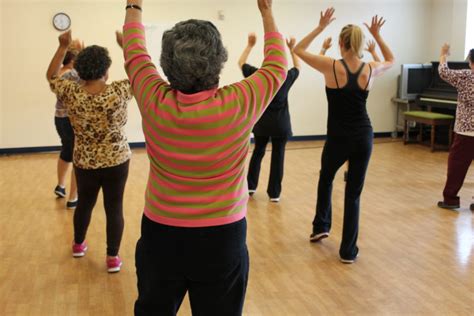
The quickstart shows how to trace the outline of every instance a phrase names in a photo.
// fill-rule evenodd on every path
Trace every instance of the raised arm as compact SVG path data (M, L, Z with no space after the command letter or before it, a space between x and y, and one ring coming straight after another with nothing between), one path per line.
M250 33L248 36L248 40L246 48L245 48L240 57L238 61L239 68L242 69L242 67L247 61L249 55L253 47L255 46L256 42L256 37L255 33Z
M290 37L290 39L288 39L287 38L286 43L291 55L293 63L293 67L299 70L300 68L300 64L298 56L295 54L294 49L296 41L297 40L293 37Z
M232 89L238 98L242 110L253 123L258 119L280 88L287 76L287 61L284 44L284 40L281 34L279 33L273 17L271 0L257 0L258 6L260 10L265 31L264 40L264 58L261 67L248 77L241 81L225 88Z
M376 51L376 44L374 40L370 40L367 42L367 46L365 50L369 52L373 58L374 61L378 62L382 61L381 60Z
M326 52L332 47L332 39L333 38L329 37L325 39L321 48L319 55L324 56L325 56Z
M385 23L383 17L378 18L378 14L372 18L370 27L366 22L364 24L372 35L380 48L385 61L374 61L370 63L372 67L373 72L372 73L373 76L379 76L389 69L394 65L395 60L393 54L388 46L385 42L380 34L380 29Z
M332 58L321 55L314 54L307 51L308 47L319 34L321 34L330 23L335 20L334 16L335 8L330 8L323 12L320 13L320 20L318 26L297 44L294 50L297 56L299 56L302 60L315 69L323 73L331 70L332 64Z
M143 0L127 0L125 20L125 24L123 28L123 34L116 34L117 43L122 45L125 61L125 68L135 97L140 110L144 110L148 105L156 103L154 100L163 96L164 91L170 86L161 78L147 51L145 37L145 29L142 23Z
M447 58L450 54L450 46L447 42L441 47L440 58L440 62L438 70L441 78L456 88L464 81L463 75L462 71L449 69L447 62Z
M125 24L130 23L136 22L137 23L142 23L142 16L143 0L127 0L126 5L127 7L126 11Z
M69 46L72 42L71 30L63 33L59 36L59 45L51 61L46 74L47 80L49 81L58 76L62 63L67 52Z

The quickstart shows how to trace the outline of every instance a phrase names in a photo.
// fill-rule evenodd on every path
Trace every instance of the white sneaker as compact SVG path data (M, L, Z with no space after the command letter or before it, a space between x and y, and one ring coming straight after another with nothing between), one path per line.
M278 203L280 201L280 197L276 198L270 198L270 201L276 203Z
M253 194L257 191L255 190L248 190L249 196L253 196Z
M358 253L354 259L346 259L340 258L340 262L346 264L350 264L354 263L357 257L358 257Z

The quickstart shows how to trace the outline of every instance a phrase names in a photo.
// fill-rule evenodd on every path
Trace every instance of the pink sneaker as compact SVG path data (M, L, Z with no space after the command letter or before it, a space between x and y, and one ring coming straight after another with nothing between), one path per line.
M107 267L107 269L109 273L119 272L121 268L122 264L122 263L121 259L118 256L110 258L111 257L107 257L106 261Z
M80 258L78 257L83 257L85 254L87 249L87 245L85 241L83 243L79 244L73 243L72 247L73 257Z

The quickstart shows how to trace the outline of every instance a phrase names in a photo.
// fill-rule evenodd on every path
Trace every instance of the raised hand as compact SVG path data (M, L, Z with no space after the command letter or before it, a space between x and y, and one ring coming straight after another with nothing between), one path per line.
M72 39L71 30L69 30L63 33L58 37L59 41L60 47L65 48L67 49L71 44L72 43Z
M366 23L364 23L364 24L372 35L373 36L375 37L379 35L381 27L385 24L386 20L383 19L383 17L380 17L379 19L378 15L377 15L372 18L371 24L370 26Z
M296 43L296 39L294 37L290 37L289 40L287 37L286 42L286 43L290 51L292 51Z
M323 43L322 48L326 51L332 47L332 39L333 38L329 37L325 39Z
M118 31L116 31L116 41L118 45L122 48L123 48L123 36L122 32Z
M262 14L269 10L271 10L272 6L272 0L257 0L258 6L259 9Z
M332 8L325 9L327 10L323 13L321 10L320 17L319 26L320 28L325 29L329 24L335 20L335 17L333 17L335 10L335 9L331 7Z
M257 38L255 33L249 33L248 38L248 46L250 47L254 47L256 43L257 39Z
M443 45L441 49L441 56L449 56L450 54L450 44L446 43L444 44Z
M365 49L367 51L370 53L373 53L375 50L376 46L376 42L373 40L369 40L367 43L367 45Z
M83 50L84 48L84 42L79 40L80 39L74 39L70 45L71 48L79 52Z

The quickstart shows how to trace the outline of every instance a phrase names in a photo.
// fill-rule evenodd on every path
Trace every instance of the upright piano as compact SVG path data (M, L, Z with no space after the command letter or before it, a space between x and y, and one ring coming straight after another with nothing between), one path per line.
M457 92L455 88L441 78L438 71L439 62L432 62L432 78L430 86L421 93L416 100L417 105L427 107L429 111L434 110L434 112L448 112L454 113L457 105ZM469 69L469 62L448 62L448 67L451 69Z

